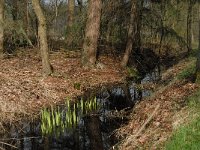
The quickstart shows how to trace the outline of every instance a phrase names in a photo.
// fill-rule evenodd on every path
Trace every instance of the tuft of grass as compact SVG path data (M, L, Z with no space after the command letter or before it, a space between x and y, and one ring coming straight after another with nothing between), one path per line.
M200 112L200 88L199 90L189 97L188 98L188 106L191 108L196 110L197 112L199 110Z
M128 75L129 78L133 78L133 80L138 80L140 77L139 73L137 69L132 67L127 67Z
M81 83L74 83L74 88L78 90L82 89L81 88Z
M193 64L189 66L177 75L177 78L180 80L192 78L194 76L196 69L195 70L196 67L194 62Z
M188 105L190 109L194 110L192 115L194 115L194 113L197 115L189 124L181 126L180 128L176 130L170 140L166 143L165 148L167 150L199 150L200 148L200 91L199 89L196 93L188 98Z

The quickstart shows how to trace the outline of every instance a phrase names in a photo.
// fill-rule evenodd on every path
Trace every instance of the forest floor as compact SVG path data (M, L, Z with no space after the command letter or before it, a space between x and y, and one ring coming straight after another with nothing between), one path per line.
M138 149L163 149L165 143L172 135L175 129L184 124L186 124L192 120L197 116L193 109L190 109L187 104L187 97L195 93L199 88L196 84L191 82L190 79L192 75L192 70L191 68L195 66L195 58L187 58L170 68L162 74L162 78L160 82L156 85L155 92L151 97L144 99L140 102L136 104L130 116L130 120L127 125L124 126L117 130L115 134L117 138L121 140L116 146L120 147L119 149L127 150Z
M28 117L32 116L37 115L42 108L64 102L67 98L73 101L77 96L81 96L84 92L94 88L103 87L107 85L114 84L119 84L124 82L126 72L120 69L119 60L106 57L101 57L99 61L103 67L95 68L91 70L81 67L80 52L51 52L50 57L50 61L54 69L53 75L46 78L42 76L42 72L41 59L36 49L20 50L15 56L10 56L7 58L0 60L0 122L0 128L4 126L1 125L4 123L20 121L24 117Z
M18 122L27 117L32 118L37 117L41 109L49 106L63 103L68 99L73 100L90 90L107 87L109 85L114 85L123 83L125 81L126 71L122 70L119 64L120 60L108 57L100 57L99 61L102 66L91 70L81 67L80 52L51 52L50 57L50 61L54 69L52 76L46 77L42 77L42 72L41 59L36 49L31 49L27 50L21 50L13 56L0 60L0 131L2 131L4 123L9 123ZM195 58L186 58L167 70L162 75L162 79L155 86L155 92L151 97L143 99L142 101L136 104L130 116L131 118L128 124L122 127L115 132L117 137L122 141L118 143L121 149L159 149L172 134L174 129L178 128L181 124L189 122L196 115L191 116L192 110L187 107L187 97L197 91L199 87L190 81L191 66L194 66L195 62Z

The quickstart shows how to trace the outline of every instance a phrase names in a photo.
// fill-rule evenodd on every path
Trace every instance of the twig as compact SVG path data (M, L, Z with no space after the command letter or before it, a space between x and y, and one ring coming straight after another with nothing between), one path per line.
M6 150L4 148L0 147L0 150Z
M139 135L140 137L141 132L145 129L146 126L153 118L160 106L160 104L158 104L152 113L141 127L137 132L136 134L129 137L128 138L126 141L125 145L131 144L130 143L130 142L135 140Z
M17 147L12 145L11 144L0 141L0 144L6 145L11 147L17 149Z
M26 139L37 139L42 137L39 136L37 137L32 137L18 138L10 138L0 139L3 141L15 140L18 141Z
M125 141L126 141L124 145L126 146L132 142L134 142L137 137L140 136L141 132L145 129L146 126L153 118L160 106L160 104L158 104L152 113L141 127L136 133L135 135L132 135L128 137L128 138L121 141L112 147L111 149L114 149L119 145Z

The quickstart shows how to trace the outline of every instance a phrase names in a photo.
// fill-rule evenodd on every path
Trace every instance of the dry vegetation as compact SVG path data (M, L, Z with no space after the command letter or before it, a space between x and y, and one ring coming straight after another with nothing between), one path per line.
M188 60L184 60L180 62L180 63L169 69L163 74L161 83L159 83L157 92L150 97L145 99L135 106L131 115L131 120L128 124L121 128L117 132L117 137L120 139L125 139L118 143L121 149L125 149L129 150L141 148L144 149L160 149L160 146L172 135L172 130L187 120L188 114L189 112L186 107L186 103L185 99L190 95L195 92L198 88L197 84L192 83L187 80L177 80L177 75L185 68L195 62L194 61ZM183 115L185 117L179 117Z
M79 52L68 53L62 52L52 52L50 55L50 60L52 65L54 69L54 73L52 76L45 78L42 76L42 72L41 60L35 49L30 49L28 50L20 50L20 53L17 53L15 57L12 57L0 60L0 69L1 67L0 76L0 119L1 123L9 122L18 121L24 117L30 116L37 115L41 108L46 107L52 104L54 105L63 102L67 98L74 99L78 96L82 95L86 91L92 88L102 87L108 84L116 84L124 82L124 77L125 72L121 70L118 61L111 58L105 57L100 57L99 62L103 63L103 68L98 68L90 69L82 68L80 63ZM74 87L75 83L79 85L81 89Z

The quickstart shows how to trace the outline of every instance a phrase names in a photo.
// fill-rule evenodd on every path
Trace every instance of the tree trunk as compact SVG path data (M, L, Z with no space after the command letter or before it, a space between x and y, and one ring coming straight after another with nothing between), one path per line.
M142 9L144 1L145 0L140 0L141 1L138 1L137 6L137 10L136 14L137 12L136 23L136 28L135 35L136 35L135 38L136 36L135 43L135 47L140 48L141 46L141 34L142 20Z
M0 56L4 55L3 54L3 49L4 45L3 47L4 37L4 0L0 0Z
M198 45L198 52L196 66L196 83L200 84L200 3L198 3L198 16L199 30Z
M90 0L89 2L88 11L87 15L88 15L86 26L84 43L83 45L82 62L83 66L88 67L92 67L95 65L96 61L96 56L98 40L100 32L100 22L101 14L102 4L101 0Z
M71 30L74 22L74 14L75 4L75 0L68 0L68 22L67 26L69 31L69 35L68 33L66 42L68 46L71 46L73 42L73 35L72 34L74 33L70 32L73 30Z
M55 25L53 31L54 29L54 34L58 32L58 27L59 29L58 24L58 10L59 4L58 0L55 0ZM56 36L57 38L57 35Z
M75 4L75 0L68 0L68 27L72 27L74 20L74 14Z
M24 7L23 5L24 9L24 15L23 20L24 28L26 32L27 35L29 35L29 0L25 0L23 3Z
M49 61L48 45L47 40L47 33L46 20L42 10L40 4L39 0L32 0L33 7L37 17L39 23L38 30L39 40L40 44L40 48L42 60L43 74L46 76L50 75L51 73L52 75L52 68Z
M161 28L160 38L159 45L160 45L159 50L159 56L161 56L162 47L164 40L163 42L164 38L164 28L163 30L164 26L164 24L166 9L165 10L166 4L166 0L161 0L160 8L161 14L161 26L162 30Z
M121 62L121 66L124 67L126 67L128 63L130 53L131 53L133 46L133 44L137 38L136 35L137 37L137 28L138 24L137 26L138 23L137 22L139 17L138 16L138 0L133 0L132 3L131 14L129 26L128 33L128 41L127 41L125 53Z
M192 49L192 41L191 43L192 37L192 12L193 6L195 1L193 0L188 0L188 6L187 21L187 39L188 53L189 55L189 53Z
M83 5L83 0L77 0L78 5L81 13Z
M12 9L12 16L14 21L18 19L18 1L16 0L12 0L13 5L12 3L13 6Z

